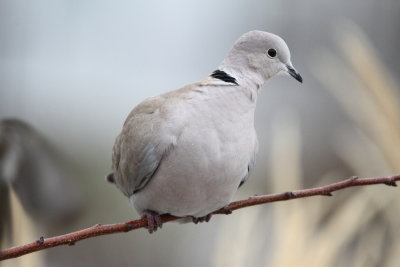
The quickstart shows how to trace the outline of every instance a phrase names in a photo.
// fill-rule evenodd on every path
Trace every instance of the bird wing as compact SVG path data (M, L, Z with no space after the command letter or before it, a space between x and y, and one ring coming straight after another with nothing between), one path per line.
M165 95L150 98L142 102L132 110L124 124L123 130L117 138L113 148L112 163L113 161L113 177L108 179L115 182L118 188L128 197L145 187L157 170L163 158L176 143L179 130L176 126L172 129L168 123L168 118L171 108L171 98Z

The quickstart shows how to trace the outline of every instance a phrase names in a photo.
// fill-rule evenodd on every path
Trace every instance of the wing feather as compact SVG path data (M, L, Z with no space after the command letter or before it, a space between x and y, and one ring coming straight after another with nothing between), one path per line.
M162 96L151 98L144 101L135 108L128 117L120 134L117 138L113 148L113 157L112 155L114 181L119 189L128 197L137 192L145 187L154 175L162 161L168 152L175 144L177 139L176 134L169 133L165 126L165 117L168 112L165 108L165 104L166 98Z

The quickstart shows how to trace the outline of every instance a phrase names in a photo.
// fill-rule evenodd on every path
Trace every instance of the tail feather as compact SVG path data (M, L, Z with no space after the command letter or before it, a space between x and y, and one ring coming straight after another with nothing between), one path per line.
M114 173L112 172L110 173L105 177L108 182L111 183L115 184L115 182Z

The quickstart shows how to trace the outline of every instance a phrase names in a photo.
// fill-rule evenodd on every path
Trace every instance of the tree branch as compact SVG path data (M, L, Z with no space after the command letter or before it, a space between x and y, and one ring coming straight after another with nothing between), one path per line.
M79 241L97 236L118 233L127 232L148 226L146 219L140 219L124 223L120 223L104 225L97 224L91 227L85 229L59 236L47 238L41 237L34 242L6 249L0 252L0 261L21 256L26 254L45 249L62 245L73 245ZM319 195L328 196L332 196L332 192L340 190L348 187L369 185L376 184L384 184L390 186L397 186L395 182L400 180L400 174L398 175L375 178L359 178L355 176L346 180L324 186L307 189L286 192L274 194L248 197L248 199L232 202L226 207L216 211L212 214L227 214L227 211L231 211L251 206L272 202L282 201ZM176 220L181 218L170 215L162 215L161 217L163 222L167 222Z

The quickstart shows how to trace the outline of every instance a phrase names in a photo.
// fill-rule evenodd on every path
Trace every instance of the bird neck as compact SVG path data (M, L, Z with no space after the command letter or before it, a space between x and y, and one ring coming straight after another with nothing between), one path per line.
M233 62L229 59L225 59L219 66L218 69L227 73L235 79L239 85L244 87L251 88L255 88L257 92L264 84L265 84L266 80L263 76L255 70L248 68L243 68L244 64L240 64L240 62Z

